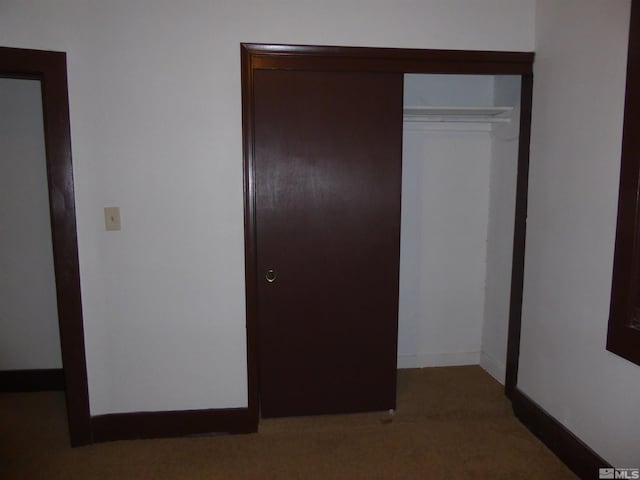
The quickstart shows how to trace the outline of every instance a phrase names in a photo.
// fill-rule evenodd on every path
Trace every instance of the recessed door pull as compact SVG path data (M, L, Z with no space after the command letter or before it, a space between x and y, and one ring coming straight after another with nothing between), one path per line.
M273 283L276 279L276 275L274 270L272 269L268 269L270 270L267 270L265 277L268 283Z

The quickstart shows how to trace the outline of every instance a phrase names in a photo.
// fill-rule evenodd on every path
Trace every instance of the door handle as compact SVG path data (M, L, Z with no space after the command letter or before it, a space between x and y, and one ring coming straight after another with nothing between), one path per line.
M276 274L274 270L272 269L268 269L265 276L267 282L269 283L273 283L276 279Z

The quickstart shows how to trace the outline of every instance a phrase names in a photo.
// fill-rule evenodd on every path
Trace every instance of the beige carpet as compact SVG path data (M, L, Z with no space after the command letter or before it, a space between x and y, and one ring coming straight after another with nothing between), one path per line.
M298 479L425 479L576 479L574 475L514 417L509 402L502 393L502 387L480 368L473 366L399 371L398 408L393 418L384 412L366 414L262 420L259 434L113 442L72 449L68 445L64 401L62 393L0 394L0 479Z

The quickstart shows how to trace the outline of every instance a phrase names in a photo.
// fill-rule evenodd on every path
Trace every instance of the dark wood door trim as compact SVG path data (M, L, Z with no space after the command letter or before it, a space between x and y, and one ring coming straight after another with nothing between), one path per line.
M281 69L347 71L397 73L427 73L513 75L522 75L532 73L533 53L524 52L467 51L349 47L288 45L243 44L242 48L249 53L252 69Z
M0 76L37 79L41 81L43 109L44 130L54 264L60 336L70 436L72 446L91 443L91 431L80 286L71 149L67 79L66 53L0 47Z
M509 398L517 385L517 381L520 347L522 305L523 293L525 249L528 194L530 143L532 107L533 79L533 74L522 75L520 107L520 125L516 185L516 196L514 228L509 319L505 384L505 393Z
M519 351L525 239L531 115L531 100L534 52L522 52L464 51L321 46L246 44L241 44L242 112L243 135L244 210L247 353L248 388L248 407L257 425L259 412L257 350L257 290L258 274L256 264L257 260L256 215L255 196L253 74L257 69L269 69L398 73L425 73L511 75L522 75L520 139L516 200L516 207L509 325L506 393L510 394L517 383L517 374Z
M30 392L51 391L64 391L65 387L64 382L64 372L60 367L55 369L37 369L15 370L8 370L0 371L0 393Z
M633 0L630 15L625 102L621 157L616 234L607 338L607 350L635 364L640 366L640 179L640 139L637 133L640 122L640 57L640 0Z

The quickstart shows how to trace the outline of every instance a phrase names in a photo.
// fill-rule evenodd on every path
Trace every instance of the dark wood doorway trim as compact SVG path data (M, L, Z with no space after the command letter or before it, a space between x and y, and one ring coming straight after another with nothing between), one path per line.
M81 302L71 150L67 79L66 53L0 47L0 77L37 79L41 82L46 159L49 194L51 227L61 348L65 382L66 398L71 444L75 446L91 443L91 429Z
M528 195L529 164L532 106L533 74L522 75L520 107L520 131L518 151L516 186L516 198L512 264L507 351L505 383L505 393L511 400L517 385L517 380L519 361L524 272L526 230Z
M529 137L531 121L531 100L534 54L530 52L467 51L318 46L241 44L243 135L246 311L248 387L248 408L257 426L259 411L258 370L257 359L257 250L255 200L253 78L254 71L264 69L398 73L517 75L522 77L520 136L518 163L514 241L508 344L506 393L510 396L516 385L520 338L520 329L526 220L529 152Z

